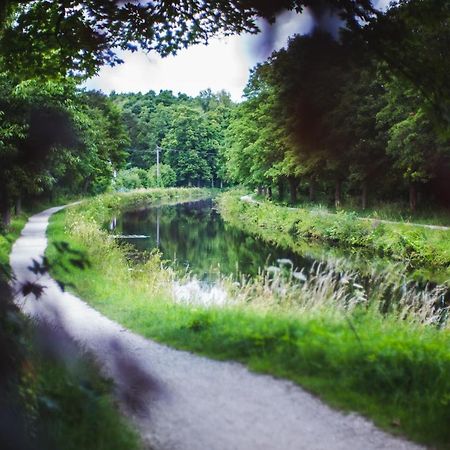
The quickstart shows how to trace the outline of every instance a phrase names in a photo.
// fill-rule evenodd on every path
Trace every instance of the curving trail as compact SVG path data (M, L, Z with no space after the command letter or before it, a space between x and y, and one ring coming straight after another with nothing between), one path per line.
M114 379L118 401L123 411L132 418L147 445L156 450L268 450L331 449L335 450L416 449L421 447L382 432L364 418L354 414L347 415L329 408L316 398L290 382L252 373L243 366L232 362L218 362L160 345L124 329L118 324L103 316L74 295L63 293L48 275L38 281L46 286L43 296L38 301L31 296L17 299L25 313L35 318L54 332L60 341L58 347L64 348L63 341L72 339L97 358L104 374ZM33 258L37 259L44 254L47 243L45 235L49 217L61 208L52 208L31 217L12 250L10 262L17 279L16 288L26 280L37 278L27 269Z

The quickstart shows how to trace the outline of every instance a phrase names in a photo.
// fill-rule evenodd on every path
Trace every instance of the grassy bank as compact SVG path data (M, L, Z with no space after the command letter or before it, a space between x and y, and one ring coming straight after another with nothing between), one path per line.
M219 359L233 359L247 364L251 369L290 379L304 386L334 406L363 413L384 428L422 442L444 448L450 445L450 349L450 330L443 314L437 314L432 305L438 294L420 297L410 292L387 304L376 290L362 292L356 285L344 284L330 273L319 274L300 289L295 287L284 296L269 280L258 280L246 286L235 287L235 293L241 300L233 306L221 308L182 305L173 301L170 285L172 273L161 269L161 261L157 255L150 256L139 266L128 261L123 250L99 228L106 218L101 216L103 198L94 201L55 215L49 230L50 242L65 240L76 249L84 250L92 263L88 269L66 272L60 267L54 272L57 277L73 284L75 290L101 312L142 335L185 349ZM374 281L373 285L385 285L385 293L393 289L386 277ZM59 255L51 246L48 254L53 260Z
M2 421L0 428L0 447L5 448L74 449L89 449L120 450L126 448L131 450L140 448L140 443L137 435L124 420L119 413L112 399L110 383L101 377L95 364L80 353L73 355L69 365L45 352L36 337L36 328L17 309L13 304L10 291L7 285L9 274L9 256L11 248L27 221L28 215L24 213L14 217L11 223L0 237L0 264L3 270L0 277L0 414Z
M351 213L359 217L399 222L429 225L446 226L450 226L450 210L437 203L420 203L416 211L411 211L409 203L405 201L378 201L370 202L367 208L361 209L361 196L344 196L339 208L334 207L334 199L326 195L322 195L318 194L314 202L310 200L307 195L299 195L296 202L292 203L286 199L280 199L278 195L274 195L270 201L280 206L285 206L306 209L320 209L329 213L334 214L340 211ZM267 201L267 196L254 193L253 198L259 201Z
M267 241L283 245L301 253L305 246L316 243L325 244L369 257L377 257L402 263L419 278L426 278L430 276L442 282L450 279L450 231L421 228L414 228L407 224L395 224L361 220L357 220L356 215L342 211L335 214L328 214L320 208L306 208L293 209L267 202L255 203L240 201L241 192L231 192L220 196L220 210L226 221L252 234L256 234Z
M24 213L14 217L11 222L7 229L0 233L0 264L6 271L9 266L9 255L13 244L20 234L27 221L27 214Z

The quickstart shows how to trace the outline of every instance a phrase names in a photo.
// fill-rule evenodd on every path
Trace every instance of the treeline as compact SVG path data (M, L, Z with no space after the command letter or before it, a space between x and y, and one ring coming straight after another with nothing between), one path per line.
M119 109L105 96L96 92L87 92L77 89L75 81L70 79L54 81L50 80L30 79L25 81L17 80L11 72L0 72L0 209L3 223L8 224L10 215L13 209L20 210L23 199L30 204L37 199L45 201L60 195L95 194L103 191L110 186L114 171L124 164L129 140Z
M234 105L228 93L224 92L214 93L208 88L196 97L190 97L185 94L174 95L171 91L164 90L157 94L153 91L143 94L118 94L112 93L110 97L116 105L122 109L125 128L129 131L130 144L127 150L127 170L121 171L116 181L116 186L126 188L165 186L220 186L224 179L224 165L221 158L224 136ZM159 160L159 175L157 164Z
M317 26L313 34L292 39L287 49L274 53L269 60L252 71L243 103L235 105L226 92L213 93L207 89L195 97L165 91L142 94L113 94L109 97L78 89L80 81L93 74L108 53L102 53L95 64L86 54L86 66L80 65L78 48L72 40L64 52L56 52L40 35L31 33L45 8L54 8L49 2L39 1L27 6L11 8L11 20L2 22L4 30L0 37L0 213L6 224L13 208L20 209L21 199L47 199L60 194L89 194L102 192L114 184L117 189L158 186L221 186L225 183L238 183L272 194L275 189L280 197L295 201L301 192L313 200L319 195L333 197L338 206L344 194L361 195L361 206L365 209L370 199L391 200L409 196L411 208L415 209L419 195L425 200L450 201L450 149L450 96L448 44L450 37L448 2L408 0L390 8L386 14L371 14L366 27L348 18L347 27L336 40ZM40 56L38 67L18 62L29 53ZM11 56L19 46L23 51L14 70ZM56 29L62 16L52 16Z
M360 38L366 36L343 31L337 40L319 29L310 35L292 38L287 48L274 53L267 61L253 69L245 92L246 100L237 107L226 135L225 153L227 172L233 181L272 196L275 189L281 199L288 197L295 204L299 193L313 202L319 193L340 205L344 194L361 196L361 208L367 208L369 199L386 200L409 198L410 209L415 210L419 197L426 201L439 201L447 204L450 199L450 156L448 106L440 88L445 79L440 66L447 64L442 58L444 48L443 39L450 34L444 27L446 18L442 17L442 29L427 27L427 16L416 17L417 2L402 3L385 14L393 22L401 17L405 32L411 39L405 47L389 50L392 54L369 52ZM417 58L417 74L408 72L401 60ZM428 4L428 15L439 14L439 7ZM365 32L376 33L376 27ZM421 50L415 55L411 53L415 50Z

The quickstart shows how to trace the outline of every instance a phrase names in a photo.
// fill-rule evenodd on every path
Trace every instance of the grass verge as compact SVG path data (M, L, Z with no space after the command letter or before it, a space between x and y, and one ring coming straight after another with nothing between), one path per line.
M123 250L99 228L109 217L102 217L103 201L102 196L79 207L54 215L49 230L50 242L67 241L73 248L85 251L92 265L85 270L64 271L64 260L55 267L55 276L72 285L76 292L102 313L144 336L184 349L219 359L233 359L244 363L254 370L293 380L319 396L333 406L362 413L387 430L436 447L447 448L450 444L450 329L445 322L429 324L420 317L421 305L413 302L400 312L393 307L387 312L368 294L365 302L351 308L333 301L335 294L331 289L315 290L318 300L314 305L298 307L293 304L275 307L262 307L255 302L220 308L181 305L171 300L170 272L161 268L161 262L156 254L137 265L128 261ZM55 262L59 254L51 245L47 255ZM121 198L122 206L127 203ZM146 194L147 201L152 194Z
M20 234L27 221L27 215L24 213L14 217L11 222L7 229L0 233L0 264L6 271L9 267L9 256L13 244Z
M274 203L281 206L288 206L306 209L315 209L319 208L333 214L339 211L345 211L348 213L352 213L358 217L426 225L450 226L450 210L437 203L430 203L419 205L419 208L414 212L411 211L408 202L400 201L381 201L371 202L369 206L365 209L361 209L361 197L351 197L351 196L344 198L339 208L334 207L334 198L330 198L329 196L319 195L315 201L310 201L307 196L300 195L295 203L288 202L286 199L281 200L279 197L275 196L270 200ZM260 194L254 194L253 197L259 201L266 201L268 197Z
M422 228L414 228L406 224L396 224L358 220L356 214L342 211L335 214L327 214L320 208L304 208L292 209L266 201L255 203L240 201L241 192L232 191L220 196L219 201L221 213L227 222L252 234L258 235L264 240L286 246L302 253L306 247L312 243L319 243L340 248L369 257L376 257L403 263L417 280L432 279L443 283L450 279L450 231Z
M88 450L139 450L141 445L137 434L120 414L111 396L112 384L99 375L97 366L84 355L68 366L60 361L41 356L36 357L36 353L27 362L22 372L21 396L26 408L26 428L29 434L28 439L34 444L33 448L47 449Z

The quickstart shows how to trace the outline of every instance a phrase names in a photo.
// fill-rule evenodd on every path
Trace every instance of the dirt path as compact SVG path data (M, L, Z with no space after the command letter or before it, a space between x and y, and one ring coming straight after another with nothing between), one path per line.
M185 352L177 351L132 333L102 315L73 295L62 292L51 278L47 276L39 281L47 286L44 295L37 301L32 297L18 300L26 313L61 331L60 336L69 336L98 359L104 373L115 381L117 396L122 407L131 417L141 433L146 444L157 450L200 450L331 449L336 450L415 449L420 447L381 432L366 420L354 414L346 415L331 409L300 388L289 382L251 373L239 363L213 361ZM30 218L21 236L13 247L10 261L18 282L34 279L27 268L33 259L39 259L48 244L45 235L49 216L60 208L52 208Z
M446 231L450 230L450 227L446 226L436 225L422 224L410 222L400 222L381 219L372 218L368 217L356 217L356 219L364 221L369 221L377 224L380 223L400 225L405 225L415 227L431 229L436 230ZM247 203L252 203L259 204L262 203L256 200L250 195L244 195L239 199ZM324 211L317 214L330 215L335 215L335 213ZM287 207L288 210L294 211L300 209L295 207Z

